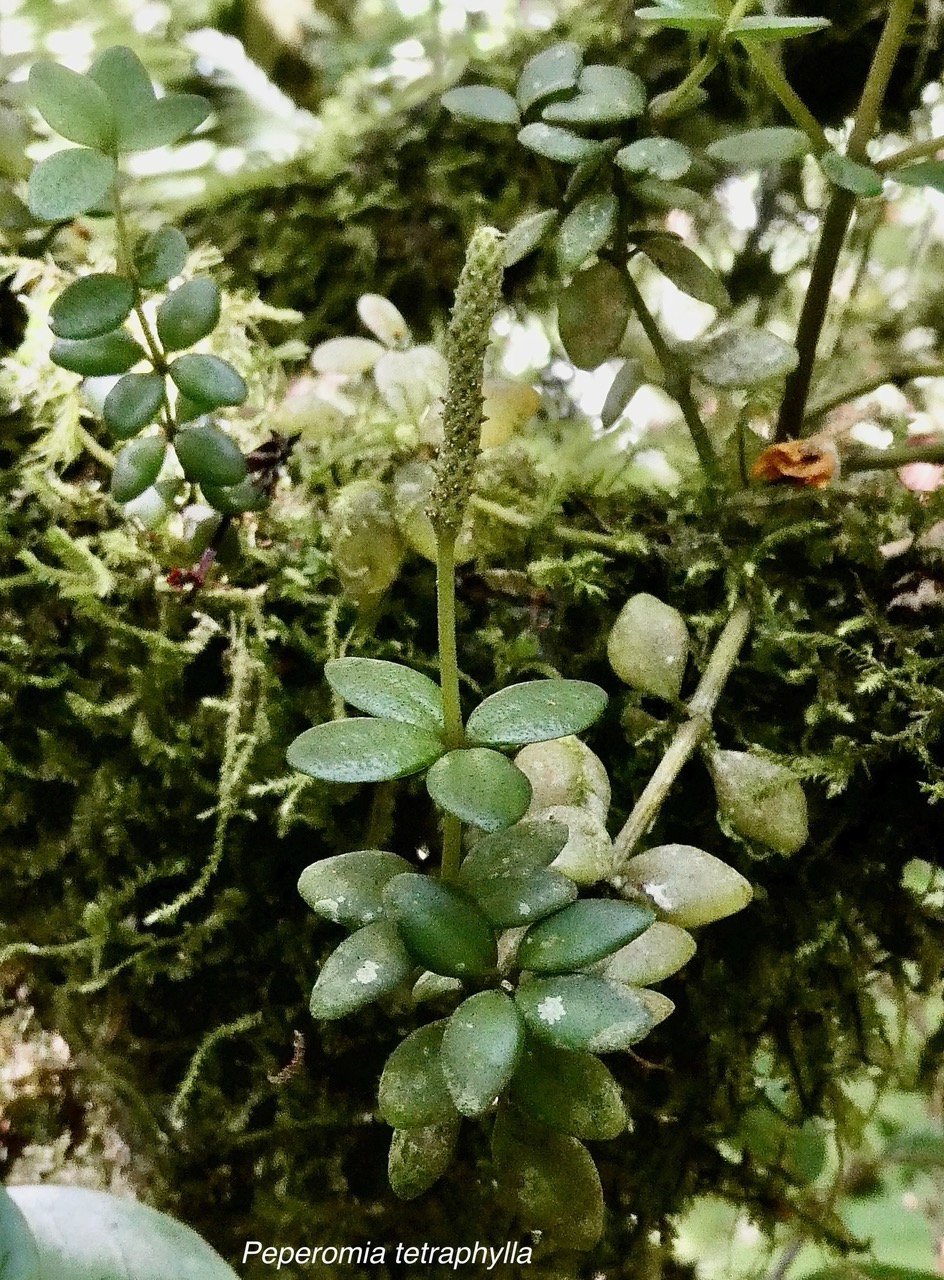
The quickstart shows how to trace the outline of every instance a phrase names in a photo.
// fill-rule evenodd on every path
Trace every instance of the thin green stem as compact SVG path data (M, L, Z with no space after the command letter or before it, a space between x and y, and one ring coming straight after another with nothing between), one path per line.
M689 718L677 731L667 750L614 842L614 870L611 880L616 888L621 888L621 878L626 863L650 828L682 769L710 732L712 714L737 661L750 629L751 619L749 610L743 605L735 609L720 636L696 691L688 705Z
M689 376L681 370L631 274L627 269L625 276L633 307L663 369L666 391L678 402L691 435L703 469L710 485L719 489L723 487L724 479L720 463L691 391Z
M754 68L799 128L807 134L817 155L830 150L830 144L822 127L790 84L778 62L765 45L753 40L745 43L744 48Z
M441 533L437 537L437 616L440 677L444 712L444 738L448 749L453 750L463 745L464 733L461 709L456 631L455 594L455 534ZM444 881L453 881L458 873L461 857L462 824L459 819L448 813L443 814L443 843L441 876Z
M895 152L875 162L874 167L881 172L886 173L893 171L911 162L936 157L937 153L944 148L944 136L938 135L922 142L916 143Z
M664 97L653 109L651 113L654 120L668 120L681 113L685 108L689 99L716 67L720 59L720 54L715 48L711 48L702 57L681 83Z
M944 464L944 443L936 443L923 446L904 446L882 450L859 450L843 458L842 469L845 473L898 469L912 463Z
M856 196L837 187L827 209L797 333L798 366L787 380L775 438L780 441L800 436L811 387L816 357L842 249L855 210ZM863 91L847 150L850 159L861 161L867 159L867 146L875 131L886 91L916 0L891 0L888 16Z
M944 377L944 363L926 362L905 365L896 369L885 369L877 372L861 382L846 387L810 405L806 415L806 423L812 423L823 417L838 407L865 396L887 384L900 386L921 377L937 378Z
M622 536L575 528L557 523L550 527L554 537L567 544L593 547L617 553L630 549L633 543ZM510 526L524 530L528 530L540 527L542 522L531 515L474 494L470 501L471 507Z

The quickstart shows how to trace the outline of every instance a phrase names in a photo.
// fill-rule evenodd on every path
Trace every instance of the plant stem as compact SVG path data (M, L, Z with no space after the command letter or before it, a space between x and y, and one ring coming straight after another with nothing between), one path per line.
M455 602L455 534L441 532L437 537L437 560L436 565L438 645L440 676L444 713L444 739L449 751L462 746L464 735L461 707L457 650ZM448 813L443 813L443 844L441 876L444 881L454 880L458 873L461 856L461 820Z
M704 55L679 85L662 99L651 113L654 120L668 120L683 111L692 95L715 68L721 59L722 49L721 40L714 39L710 44ZM726 30L731 30L754 5L757 0L737 0L731 9L726 22Z
M882 450L860 450L843 458L842 468L845 473L895 469L917 462L936 464L944 464L944 442L921 446L904 446Z
M712 715L725 685L736 663L750 628L751 619L748 607L741 605L736 608L723 629L694 695L688 705L690 719L680 726L667 750L614 842L614 870L611 882L619 889L621 873L640 840L645 836L683 767L710 732Z
M937 152L944 149L944 136L936 136L921 142L913 144L875 162L874 167L881 172L885 173L895 170L908 163L936 156Z
M796 342L799 358L798 366L788 378L782 403L775 439L780 442L800 435L810 392L816 357L842 248L855 210L856 197L845 190L836 188L825 215L810 282L799 323ZM848 157L859 162L867 158L867 145L876 128L887 88L916 0L891 0L887 19L863 91L847 150Z
M763 44L756 41L745 42L744 47L750 61L769 89L779 101L798 127L807 134L817 155L829 150L830 144L822 127L790 84L776 59Z
M577 528L558 523L551 526L551 533L562 542L580 546L587 546L618 553L631 549L632 543L622 536ZM469 502L472 508L516 528L527 530L538 528L543 522L526 513L474 494Z
M850 386L810 405L806 414L806 423L814 422L842 405L865 396L888 383L900 386L921 377L936 378L944 377L944 363L938 362L907 364L897 369L885 369L874 374L863 382Z
M720 463L691 392L690 382L686 373L681 370L631 274L627 269L625 276L633 307L663 369L666 390L678 403L688 426L703 469L710 485L719 489L723 487L724 481Z

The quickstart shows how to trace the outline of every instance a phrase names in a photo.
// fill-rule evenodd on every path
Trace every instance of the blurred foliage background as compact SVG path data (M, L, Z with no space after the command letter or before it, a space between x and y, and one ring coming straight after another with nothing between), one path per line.
M314 1028L306 1004L318 961L337 940L308 914L294 887L307 862L378 839L409 858L434 837L409 780L371 796L301 780L283 762L286 743L331 709L320 665L344 650L431 666L435 640L433 567L398 541L377 571L388 588L365 604L346 593L330 516L338 491L357 479L379 483L392 501L398 474L430 455L421 426L370 382L314 378L308 360L313 343L357 330L356 299L368 290L392 299L421 343L440 336L469 232L555 202L558 176L502 132L462 125L440 108L441 92L466 79L510 86L530 53L563 36L638 71L653 94L675 84L691 63L685 36L648 36L623 0L185 1L0 0L0 1055L0 1174L9 1181L62 1180L135 1192L193 1225L233 1261L243 1242L505 1241L518 1230L491 1192L482 1139L465 1137L459 1165L426 1198L400 1205L385 1187L387 1131L373 1116L377 1075L395 1034L377 1014ZM607 378L574 371L555 340L553 263L540 254L510 272L496 358L506 375L541 389L539 414L485 457L473 551L460 582L463 672L478 690L549 671L597 680L611 692L610 712L589 738L614 778L614 824L622 822L665 748L675 722L620 687L604 661L606 632L629 593L650 590L686 613L703 662L737 592L746 591L756 624L715 723L721 747L758 746L806 779L814 838L793 860L767 857L719 827L705 772L688 766L651 836L715 850L753 880L756 904L708 932L685 972L665 985L678 1011L646 1044L647 1061L615 1061L634 1131L597 1153L610 1207L604 1241L589 1258L537 1246L534 1277L928 1277L939 1274L944 1223L941 810L944 793L944 499L939 474L862 473L823 490L750 489L719 509L706 501L675 406L649 385L609 432L599 428ZM226 285L225 344L254 389L231 429L248 446L274 428L302 433L267 513L245 519L209 586L191 595L165 578L184 553L181 525L150 531L125 518L107 498L108 451L75 378L48 364L47 303L71 273L108 260L108 230L96 218L38 228L22 204L23 178L48 141L23 99L24 72L40 53L80 68L111 43L132 46L160 83L209 95L215 116L196 140L144 157L131 193L142 229L179 218L200 262ZM864 209L849 240L814 400L831 430L869 444L940 438L944 411L944 196L914 190ZM662 213L719 267L742 313L790 332L825 196L814 172L798 168L725 180L706 172L695 209ZM871 0L822 0L830 32L786 46L784 68L823 122L840 131L858 95L886 6ZM884 118L882 147L942 131L942 4L920 3ZM679 136L701 147L735 127L783 122L734 56L706 81L707 101L679 125ZM703 333L712 314L649 278L645 287L677 342ZM745 404L723 395L713 406L716 437L735 468L734 427ZM656 378L650 350L632 323L624 345Z

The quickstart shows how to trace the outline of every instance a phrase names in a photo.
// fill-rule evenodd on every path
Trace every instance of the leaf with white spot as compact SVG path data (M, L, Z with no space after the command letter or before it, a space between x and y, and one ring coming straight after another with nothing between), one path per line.
M329 920L355 928L371 923L382 915L382 890L394 876L411 871L411 865L398 855L380 850L361 850L330 857L310 865L301 874L298 884L299 894L317 914Z
M386 922L378 921L364 926L342 942L324 963L311 995L310 1010L315 1019L334 1019L359 1009L391 991L408 976L414 964L394 926Z
M515 999L529 1029L534 1034L563 1048L597 1053L617 1051L628 1048L645 1037L656 1023L645 1004L625 987L617 986L597 977L581 974L570 974L555 977L535 979L518 988Z

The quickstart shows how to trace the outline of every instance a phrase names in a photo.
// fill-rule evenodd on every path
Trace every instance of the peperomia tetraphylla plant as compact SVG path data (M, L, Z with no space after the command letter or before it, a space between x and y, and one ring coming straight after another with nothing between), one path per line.
M29 78L30 100L53 130L79 146L58 150L33 168L26 197L33 216L51 222L68 221L82 214L111 213L114 220L116 269L76 278L52 303L49 320L55 338L50 355L55 364L89 379L113 379L100 409L104 424L119 448L111 474L110 493L130 513L151 524L167 514L183 478L202 499L191 548L201 558L195 569L179 578L199 584L232 517L265 506L272 481L273 453L289 443L276 437L247 456L213 418L215 411L244 403L247 385L229 361L197 347L213 333L221 317L221 288L205 275L180 281L188 255L187 241L178 229L167 224L145 238L132 235L123 201L122 157L179 141L207 119L211 104L199 95L171 93L157 97L145 67L130 48L114 47L104 50L84 76L45 59L33 63Z
M576 1248L592 1247L602 1230L603 1199L599 1175L583 1141L613 1138L628 1124L619 1088L599 1055L630 1050L672 1011L672 1001L651 987L689 961L696 946L688 931L744 908L753 894L745 877L705 851L678 843L633 853L684 761L707 738L712 710L748 632L747 611L734 611L688 707L689 716L615 844L605 831L610 789L604 765L577 737L603 713L608 696L593 683L563 679L529 681L498 690L465 716L461 709L455 611L455 549L472 489L481 428L483 367L492 319L499 304L505 247L501 234L486 228L475 232L460 279L447 340L448 382L443 413L443 437L428 512L436 537L440 683L397 663L356 657L330 660L324 671L333 690L363 715L317 725L298 737L287 752L291 765L314 778L343 783L379 782L425 773L428 793L441 815L442 855L438 873L426 872L388 850L361 850L318 861L301 873L300 893L317 914L352 931L325 962L312 991L311 1012L318 1019L340 1018L386 996L436 1003L439 1016L414 1031L391 1053L379 1082L379 1112L394 1129L388 1166L391 1186L406 1199L431 1187L450 1164L462 1119L491 1120L495 1173L515 1204L522 1222ZM642 692L677 701L686 665L689 635L679 615L651 597L633 597L610 638L610 658L618 674ZM767 827L743 833L786 850L797 845L797 784L769 768L749 799L734 780L743 814L767 814ZM737 770L767 763L731 752ZM784 795L793 830L784 827Z

